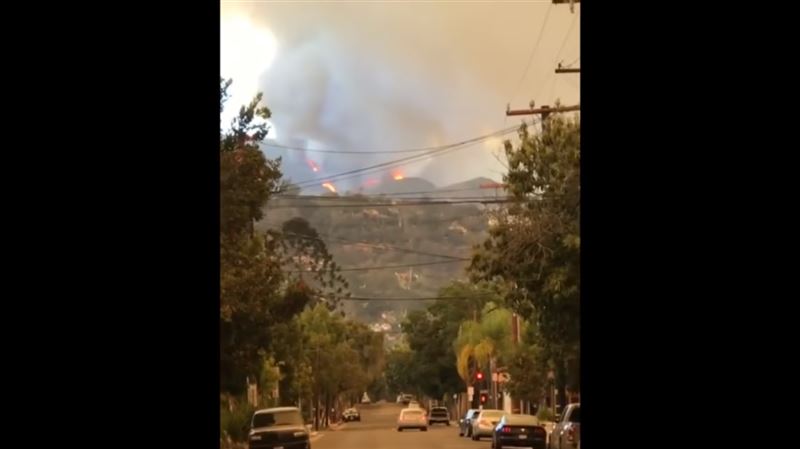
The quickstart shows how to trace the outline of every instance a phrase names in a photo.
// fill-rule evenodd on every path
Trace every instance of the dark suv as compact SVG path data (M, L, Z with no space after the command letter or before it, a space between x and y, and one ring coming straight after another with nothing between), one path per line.
M450 420L449 413L446 407L433 407L431 410L428 421L428 424L432 426L435 423L443 423L449 426L450 424Z
M310 449L310 438L299 409L295 407L280 407L260 410L254 413L251 423L248 439L250 449Z

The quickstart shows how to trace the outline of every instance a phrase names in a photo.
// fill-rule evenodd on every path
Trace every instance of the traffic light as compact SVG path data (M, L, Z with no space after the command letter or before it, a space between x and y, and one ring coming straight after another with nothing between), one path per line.
M480 396L480 402L481 404L485 404L486 403L488 399L488 395L483 393Z
M476 374L476 380L481 381L483 380L483 373L479 371Z

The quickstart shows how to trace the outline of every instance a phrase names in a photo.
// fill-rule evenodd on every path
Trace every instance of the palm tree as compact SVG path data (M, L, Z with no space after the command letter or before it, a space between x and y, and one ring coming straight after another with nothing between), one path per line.
M492 303L487 303L481 314L480 321L470 320L461 324L459 334L454 343L454 348L456 355L457 370L461 378L469 385L472 375L470 368L470 360L474 361L477 367L490 366L490 373L497 365L498 359L502 360L502 356L511 348L511 321L512 313L507 309L499 307Z

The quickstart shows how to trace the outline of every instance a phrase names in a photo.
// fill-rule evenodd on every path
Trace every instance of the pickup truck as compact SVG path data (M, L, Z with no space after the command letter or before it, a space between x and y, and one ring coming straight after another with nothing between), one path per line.
M580 440L580 403L569 404L556 422L549 439L548 449L575 449L579 446Z

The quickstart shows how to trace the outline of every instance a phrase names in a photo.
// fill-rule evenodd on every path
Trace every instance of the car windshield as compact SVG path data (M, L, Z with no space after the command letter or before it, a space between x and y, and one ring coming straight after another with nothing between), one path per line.
M253 428L270 427L284 425L303 425L304 423L299 411L289 410L291 411L282 411L257 413L253 418Z
M413 418L422 416L423 414L421 410L411 410L407 411L404 411L402 415L403 418Z
M435 415L446 415L447 413L447 409L443 408L435 408L432 410L432 414Z
M570 416L569 421L573 423L580 423L580 409L581 408L577 407L572 412Z
M489 419L500 418L505 414L501 411L486 411L481 414L481 418L485 418Z

